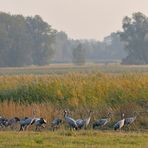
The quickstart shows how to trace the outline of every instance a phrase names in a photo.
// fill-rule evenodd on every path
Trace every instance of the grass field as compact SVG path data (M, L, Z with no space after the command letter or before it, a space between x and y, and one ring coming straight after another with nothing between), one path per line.
M89 148L147 148L148 146L148 133L128 132L110 132L104 131L106 132L94 131L80 131L76 132L68 131L59 131L57 132L43 132L39 133L33 132L19 132L21 133L15 132L0 132L0 148L28 148L42 148L47 147L54 148L58 147L63 148L84 148L82 147Z
M148 135L147 131L148 127L148 120L147 116L148 112L148 66L133 66L107 65L90 64L85 66L63 65L52 65L44 67L2 68L0 68L0 116L8 117L9 118L17 116L19 117L32 116L32 110L35 109L36 115L38 117L43 117L50 123L53 118L58 117L63 118L63 109L69 109L70 115L75 119L88 117L88 113L90 109L94 111L91 121L91 125L95 120L106 116L109 111L114 113L112 120L107 127L108 131L95 131L91 130L74 132L75 131L63 130L63 128L55 132L48 131L49 126L42 132L32 132L33 128L26 132L15 132L19 129L12 131L4 131L1 128L0 135L0 148L10 148L14 147L21 148L26 148L61 147L74 148L78 147L93 148L123 148L148 148ZM133 115L134 111L138 111L143 112L136 120L131 127L129 132L125 132L125 129L121 132L112 131L114 123L120 119L120 113L124 112L127 118Z
M25 67L21 67L9 68L11 67L5 68L0 68L0 75L13 75L30 74L37 74L35 75L42 74L63 74L73 72L90 73L98 72L113 73L120 73L137 72L139 73L144 72L148 72L148 65L140 65L136 66L136 65L125 66L118 64L107 64L109 65L101 64L88 64L80 66L78 66L71 64L52 64L48 66L43 66L39 67L35 66Z

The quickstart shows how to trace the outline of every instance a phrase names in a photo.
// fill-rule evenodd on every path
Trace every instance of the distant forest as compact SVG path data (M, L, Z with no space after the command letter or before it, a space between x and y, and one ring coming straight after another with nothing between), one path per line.
M148 64L148 18L141 13L134 13L131 18L126 16L123 20L123 31L115 32L110 34L109 36L105 37L103 41L91 40L78 40L70 39L66 33L62 31L60 32L54 29L38 15L31 17L25 17L21 15L13 15L1 12L0 15L0 66L3 67L28 66L29 65L47 65L51 63L72 63L81 65L87 63L106 63L122 61L123 64Z
M86 62L100 63L103 62L114 62L119 61L126 56L126 54L123 48L123 44L120 40L118 33L113 33L110 35L104 38L105 39L101 42L102 41L90 40L77 40L69 39L66 33L64 32L58 32L56 33L55 48L55 54L53 59L51 60L55 62L61 62L59 63L66 62L72 62L76 64L82 64Z

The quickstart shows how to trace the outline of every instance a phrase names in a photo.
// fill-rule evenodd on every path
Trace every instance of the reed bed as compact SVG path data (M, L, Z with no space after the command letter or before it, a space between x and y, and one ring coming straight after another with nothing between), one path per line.
M57 105L64 106L74 107L84 105L82 106L97 107L100 105L116 105L125 103L130 102L134 102L145 105L145 103L148 99L148 74L140 73L134 74L112 74L96 73L92 74L70 73L72 74L56 75L30 75L8 76L0 76L0 101L10 100L16 102L22 103L45 102L50 102Z

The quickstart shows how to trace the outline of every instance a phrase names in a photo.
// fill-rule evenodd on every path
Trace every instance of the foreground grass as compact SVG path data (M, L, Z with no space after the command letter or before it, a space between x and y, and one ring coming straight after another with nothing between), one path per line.
M39 133L33 132L19 132L21 133L15 132L0 132L0 147L3 148L7 147L8 148L13 148L17 147L22 148L39 147L37 148L50 147L65 147L70 148L81 147L94 147L117 148L121 147L136 148L144 148L148 147L148 133L127 132L114 132L86 131L81 131L77 132L67 131L60 131L56 132L43 132Z

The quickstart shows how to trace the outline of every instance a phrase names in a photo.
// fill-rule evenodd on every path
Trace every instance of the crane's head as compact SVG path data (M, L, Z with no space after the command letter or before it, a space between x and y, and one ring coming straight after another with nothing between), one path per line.
M139 116L140 112L135 111L133 114L135 116Z
M21 120L17 117L14 117L14 118L16 121L17 122Z
M47 121L46 120L42 118L43 119L43 123L46 124L47 124Z
M67 110L64 110L64 113L67 113Z
M121 118L124 118L125 114L123 113L121 113Z
M107 115L107 117L111 118L113 114L114 113L109 112Z
M64 116L67 115L67 110L64 110Z
M94 113L91 109L89 112L89 115L92 115Z

